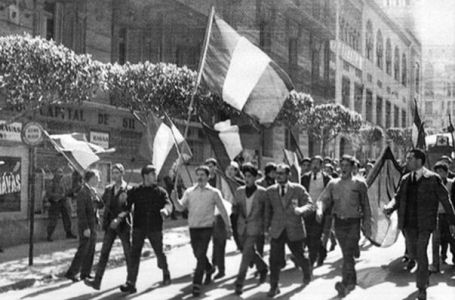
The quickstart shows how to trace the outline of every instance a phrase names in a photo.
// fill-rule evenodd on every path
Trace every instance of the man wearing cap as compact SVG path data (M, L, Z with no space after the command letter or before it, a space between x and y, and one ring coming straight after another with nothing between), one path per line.
M304 240L306 236L304 222L302 216L308 215L314 210L311 199L305 188L299 184L290 182L290 166L283 164L277 165L277 183L266 190L265 227L266 234L269 234L271 238L270 263L270 290L267 296L272 297L280 293L278 284L286 243L292 253L296 263L303 271L303 285L306 286L311 280L312 272L310 263L304 252Z
M131 258L131 267L127 277L127 282L119 288L124 292L133 293L137 291L135 286L138 274L141 254L145 238L148 239L156 255L158 266L163 271L163 285L169 285L171 280L166 257L163 250L163 219L169 216L172 211L172 205L165 189L157 185L157 179L156 170L153 165L147 165L142 168L141 172L143 183L137 187L130 189L127 196L127 208L130 212L134 205Z
M448 156L444 155L442 156L441 156L440 160L445 162L449 168L448 170L448 174L447 178L452 179L454 179L455 177L455 173L450 170L450 166L452 166L453 160Z
M195 297L200 295L202 282L205 272L206 276L205 284L211 283L211 277L213 268L207 257L207 251L213 230L215 218L215 207L218 209L226 227L225 229L228 237L232 235L229 219L222 198L221 192L208 183L210 172L209 167L204 165L196 168L197 184L185 190L182 199L178 199L174 190L170 197L174 201L175 207L178 211L188 210L188 221L190 233L191 244L195 258L197 259L197 264L193 279L193 287L192 292Z
M123 165L118 163L112 166L111 175L113 180L113 184L107 186L102 197L105 209L104 211L102 228L105 232L101 252L94 279L86 279L85 284L99 291L104 272L106 267L112 246L117 236L120 238L125 256L127 271L129 271L131 267L130 260L131 255L130 232L131 228L130 225L131 221L129 217L126 200L129 187L123 178L124 174L124 169Z
M354 157L345 154L340 160L341 178L332 179L323 192L318 200L322 204L318 207L316 219L321 222L326 209L331 208L331 213L334 219L335 234L342 251L343 258L342 275L342 281L336 283L335 287L341 297L346 296L357 284L357 278L355 268L355 261L354 257L359 245L361 225L363 227L365 235L370 236L372 222L371 213L368 196L368 188L364 180L352 174L355 162Z
M313 266L317 259L318 265L322 265L323 262L327 254L327 250L321 245L321 236L322 238L324 220L320 223L316 221L316 212L315 212L305 217L305 224L307 231L307 237L306 242L309 252L309 260ZM316 201L331 179L331 177L321 170L323 160L321 156L314 156L311 160L312 171L304 174L301 179L301 183L309 193L315 207L320 206Z
M449 194L442 181L438 175L424 167L426 159L425 153L421 150L417 149L413 149L408 152L406 156L406 164L410 172L403 176L394 198L391 201L384 209L384 213L391 214L394 210L398 210L398 227L404 233L406 245L409 255L409 260L417 262L416 280L418 291L417 300L426 300L427 296L426 290L429 284L429 270L427 252L427 248L430 236L436 227L438 207L439 203L442 204L447 215L447 219L451 226L450 232L454 232L453 224L455 224L455 214L453 206L449 199Z
M300 166L302 174L306 173L310 171L311 171L311 162L310 158L303 158L300 162Z

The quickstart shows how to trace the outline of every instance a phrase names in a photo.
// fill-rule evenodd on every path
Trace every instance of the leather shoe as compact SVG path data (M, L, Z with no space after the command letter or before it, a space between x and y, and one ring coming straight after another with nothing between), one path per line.
M267 276L268 271L267 268L263 270L264 271L259 272L259 283L262 284L266 282Z
M53 239L49 236L45 239L49 242L53 242Z
M224 277L225 277L225 272L223 272L219 271L215 276L214 279L220 279Z
M78 275L72 275L67 273L63 276L66 278L74 282L76 282L80 281L80 278L76 276Z
M267 297L273 298L274 297L279 294L280 294L280 289L277 287L271 287L268 293L267 292Z
M338 294L339 297L342 298L346 296L348 291L347 290L343 283L341 282L337 282L335 285L335 289L337 290Z
M200 287L195 285L194 285L192 289L192 293L193 297L199 297L201 293Z
M440 268L433 265L432 264L429 268L430 275L431 274L435 274L440 273Z
M120 290L125 293L130 293L130 294L138 292L137 291L137 290L135 286L129 282L126 283L120 286Z
M427 298L426 289L419 289L417 298L415 299L418 300L426 300Z
M81 275L80 278L81 280L90 279L94 279L94 276L90 274L86 274L88 275Z
M412 271L416 265L416 261L412 259L410 259L407 264L406 269L408 271Z
M212 281L212 276L214 272L215 274L215 268L213 267L208 271L206 273L205 278L204 285L209 285Z
M91 287L96 290L100 290L100 281L95 279L85 279L84 282L84 284L90 287Z
M240 295L243 293L243 286L240 284L236 284L235 287L235 294Z
M170 285L171 283L171 278L169 273L164 273L163 276L163 280L162 284L165 286Z
M70 233L66 235L66 238L69 239L77 239L77 236L72 233Z

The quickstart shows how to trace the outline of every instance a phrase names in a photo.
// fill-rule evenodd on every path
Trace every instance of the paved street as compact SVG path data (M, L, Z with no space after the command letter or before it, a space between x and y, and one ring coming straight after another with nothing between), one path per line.
M11 291L1 295L1 299L70 299L74 300L91 299L105 300L124 299L191 299L191 276L195 262L190 246L186 246L174 248L168 252L168 258L173 279L173 285L166 287L160 287L161 273L157 268L155 258L144 259L141 265L137 287L138 293L126 297L118 290L118 286L124 282L126 274L125 266L116 267L106 272L101 291L95 291L87 287L81 282L73 284L65 280L59 280L18 291ZM397 259L403 254L403 241L401 238L393 247L382 249L371 247L363 248L357 265L359 286L345 299L367 299L408 300L415 299L415 293L414 275L406 273L403 269L404 265ZM300 299L323 300L338 299L333 286L339 278L341 263L341 254L338 246L335 251L330 253L324 266L314 269L314 281L304 289L300 288L301 274L290 261L281 276L281 293L276 299ZM204 288L201 299L266 299L266 293L269 288L268 284L258 286L250 271L248 275L244 293L241 298L233 294L233 285L240 260L240 255L235 250L234 244L231 240L228 244L226 277ZM431 286L428 290L428 299L437 300L455 299L455 271L450 266L444 265L442 274L431 276Z

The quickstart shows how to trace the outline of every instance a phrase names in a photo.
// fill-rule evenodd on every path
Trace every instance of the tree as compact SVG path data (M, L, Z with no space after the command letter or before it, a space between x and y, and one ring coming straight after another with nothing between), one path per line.
M405 152L410 149L413 148L412 137L412 130L411 126L406 128L388 128L386 131L387 137L398 147L399 147Z
M362 123L362 119L361 115L353 111L348 110L343 106L339 104L322 104L314 107L307 117L303 125L307 130L309 135L320 141L320 153L325 156L325 148L328 143L333 140L341 134L351 134L358 133Z
M104 72L102 63L93 61L89 55L80 55L65 47L38 37L14 35L10 36L0 37L0 92L4 95L9 106L25 108L27 112L44 105L54 103L79 102L91 99L93 94L100 86Z
M282 108L277 118L277 120L287 124L289 126L298 126L302 127L306 125L308 116L310 115L310 113L314 106L314 102L311 96L308 94L297 92L292 92L288 98L284 103Z

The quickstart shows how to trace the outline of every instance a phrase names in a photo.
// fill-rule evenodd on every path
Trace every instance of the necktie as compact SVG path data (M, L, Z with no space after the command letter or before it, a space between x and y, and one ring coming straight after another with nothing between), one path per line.
M417 179L416 174L417 173L413 172L413 178L412 179L413 183L416 183Z
M314 172L313 179L313 180L317 180L316 179L317 174L315 173Z
M281 197L284 197L285 195L285 186L281 186Z

